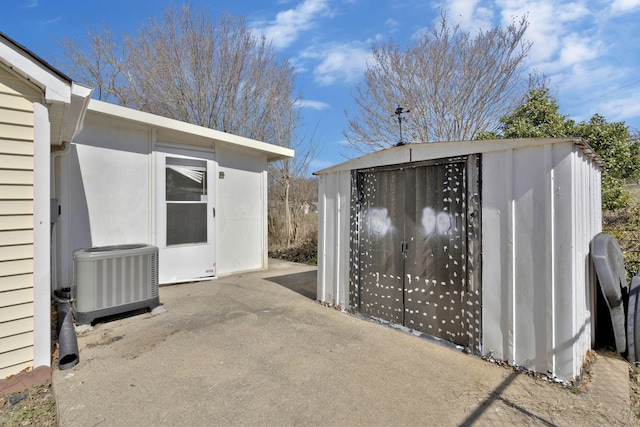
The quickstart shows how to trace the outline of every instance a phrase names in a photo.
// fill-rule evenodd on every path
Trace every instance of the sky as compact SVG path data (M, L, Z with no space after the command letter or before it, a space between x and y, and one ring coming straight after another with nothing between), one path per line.
M243 17L256 34L265 34L281 55L293 64L297 72L296 84L304 121L303 134L313 135L321 151L310 167L311 172L343 162L350 155L343 133L347 125L345 112L356 114L353 96L356 86L363 81L364 71L370 58L372 44L392 40L402 46L411 45L424 31L433 26L442 11L446 11L451 20L470 32L507 24L525 14L529 22L526 38L533 43L527 67L547 75L552 94L556 97L562 113L577 121L587 120L597 112L610 121L624 121L632 130L640 128L640 26L640 0L584 0L566 1L544 0L385 0L250 0L220 1L190 0L194 6L204 6L215 22L224 12ZM97 28L103 21L116 32L132 33L150 18L160 17L164 8L182 5L180 0L14 0L3 2L0 31L54 64L60 52L58 41L63 38L85 40L87 26Z

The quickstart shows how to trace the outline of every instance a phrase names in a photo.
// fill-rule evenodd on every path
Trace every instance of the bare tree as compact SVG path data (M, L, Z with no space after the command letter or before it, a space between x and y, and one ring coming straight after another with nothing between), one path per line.
M365 82L357 86L354 96L358 114L349 118L345 136L353 149L365 153L396 144L399 136L398 123L392 114L398 104L411 111L403 120L403 139L407 142L429 142L473 139L476 133L497 127L502 116L513 109L526 94L530 81L524 74L524 66L531 44L523 39L528 23L525 17L505 28L498 27L472 35L449 23L447 16L443 13L437 26L420 38L414 46L403 49L393 42L372 46L374 62L365 69Z
M129 106L128 97L122 92L131 85L130 74L127 69L129 63L128 51L122 42L113 36L111 29L103 23L102 28L98 31L87 28L88 39L82 44L72 39L63 39L59 42L62 48L63 59L58 61L57 65L78 80L95 88L94 95L97 99L107 101L120 103L125 106Z
M298 101L294 93L295 71L288 61L280 58L277 52L265 38L256 38L243 19L225 14L215 25L203 9L193 9L190 5L165 10L160 20L151 19L135 33L116 38L104 24L101 31L89 31L88 42L83 46L72 40L63 40L65 59L60 65L85 83L96 87L99 98L156 114L295 149L296 159L284 160L268 165L272 181L278 184L277 197L282 197L284 204L284 223L287 245L291 244L294 237L290 203L292 183L298 178L306 175L310 163L317 153L317 147L312 138L299 137L297 131L302 123Z
M289 62L280 58L277 52L265 38L256 38L243 20L225 13L215 25L204 9L187 6L166 9L160 20L151 19L134 34L125 35L119 40L104 26L101 32L90 32L87 47L70 40L63 40L65 59L63 68L87 84L95 86L103 99L156 114L267 142L285 145L291 138L278 130L275 125L281 115L292 111L297 101L294 91L295 73Z
M275 206L275 211L283 213L284 219L284 238L287 247L291 246L296 237L292 215L296 210L296 201L299 193L304 191L303 189L299 192L295 186L296 183L307 176L310 163L316 156L318 151L318 147L314 140L314 134L308 137L304 136L294 136L295 132L291 128L287 130L281 130L283 134L291 135L292 138L289 147L294 149L296 154L293 159L285 159L269 164L269 171L272 184L272 200L278 200L281 204ZM280 122L283 126L290 126L297 121L296 117L297 113L294 111L292 117L286 118ZM290 206L293 198L294 206Z

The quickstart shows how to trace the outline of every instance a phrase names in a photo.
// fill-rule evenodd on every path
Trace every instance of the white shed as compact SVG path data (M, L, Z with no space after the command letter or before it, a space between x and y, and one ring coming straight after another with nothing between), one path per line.
M601 229L600 158L580 139L522 139L404 145L387 149L317 172L320 180L319 204L318 300L413 329L461 345L476 354L486 355L566 380L577 377L593 340L592 308L595 300L595 281L589 259L589 242Z
M91 99L85 118L83 129L62 153L56 153L53 188L61 206L57 238L57 286L67 286L73 283L73 253L80 248L141 243L151 244L159 247L159 280L161 284L203 279L245 271L267 268L267 163L294 155L289 149Z

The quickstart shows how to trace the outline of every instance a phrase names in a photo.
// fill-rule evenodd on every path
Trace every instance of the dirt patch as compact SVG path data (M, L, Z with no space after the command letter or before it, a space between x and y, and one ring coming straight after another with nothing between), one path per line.
M51 385L49 384L34 386L25 391L8 394L0 397L0 426L42 426L44 427L57 425L55 400Z
M317 238L314 237L295 244L290 247L275 247L270 249L269 254L270 258L285 260L286 261L302 263L310 265L317 265Z
M124 337L122 336L112 336L114 337L108 336L105 332L99 341L87 343L86 346L88 348L92 348L100 346L106 346L111 344L122 339Z

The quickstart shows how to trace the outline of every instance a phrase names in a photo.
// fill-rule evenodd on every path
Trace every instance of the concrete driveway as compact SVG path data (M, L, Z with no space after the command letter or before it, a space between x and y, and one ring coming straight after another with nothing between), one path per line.
M396 425L625 425L630 422L628 366L623 360L597 355L590 382L575 392L484 361L447 346L322 306L315 301L315 268L271 259L270 270L222 278L212 281L160 287L160 298L167 312L159 315L144 314L99 324L79 337L80 363L72 369L52 372L60 426L99 426L336 425L387 426Z

